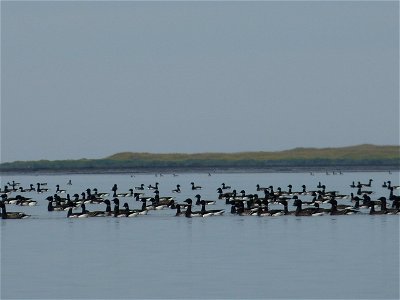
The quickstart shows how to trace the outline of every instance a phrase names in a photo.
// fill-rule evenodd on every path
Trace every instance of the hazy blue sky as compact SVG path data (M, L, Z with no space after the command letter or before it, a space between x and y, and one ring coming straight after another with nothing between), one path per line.
M165 153L172 152L223 152L284 150L299 147L338 147L364 143L383 144L399 144L399 1L374 2L322 1L301 2L62 2L1 2L1 161L52 159L101 158L122 151Z

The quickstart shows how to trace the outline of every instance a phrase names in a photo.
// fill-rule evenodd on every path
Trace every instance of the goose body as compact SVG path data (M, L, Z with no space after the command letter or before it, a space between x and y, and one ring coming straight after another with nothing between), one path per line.
M194 182L191 182L191 187L192 185L191 189L194 190L199 190L203 188L200 186L196 186Z
M205 200L201 199L201 195L200 194L196 194L198 195L195 195L196 200L197 199L195 204L198 205L202 205L203 201L205 204L206 205L212 205L216 204L216 201L212 200Z
M224 183L220 184L222 185L222 189L224 190L231 189L231 186L228 186Z
M140 186L136 186L135 189L136 190L144 190L144 186L146 185L142 184Z
M124 206L124 209L120 211L117 217L135 217L139 215L139 211L131 210L130 211L128 203L124 203L123 208Z
M176 185L176 189L173 189L172 192L175 193L180 193L181 192L180 187L180 185L178 185L180 184Z
M185 213L185 217L189 218L194 217L201 217L203 216L200 211L197 211L193 212L192 209L192 200L191 198L187 198L184 202L188 204Z
M331 208L330 213L332 215L350 215L356 213L360 212L359 211L352 209L347 208L338 210L338 208L337 201L334 199L332 199L327 202L331 204Z
M31 216L22 212L7 212L6 210L6 206L2 200L0 203L0 207L2 211L1 214L1 218L4 219L23 219L28 218Z
M60 187L57 183L56 188L56 193L66 193L66 190L62 189L60 189Z
M117 193L117 197L132 197L134 196L133 189L129 189L129 192L121 193Z
M159 184L157 181L154 186L150 185L152 184L148 185L148 189L151 190L158 190L158 186Z
M94 195L97 197L95 198L102 197L100 198L107 197L109 196L109 193L105 192L98 192L98 189L96 188L93 189Z
M321 212L318 212L315 208L307 209L302 209L302 200L298 199L296 199L293 204L293 206L296 206L295 216L321 216L325 213Z

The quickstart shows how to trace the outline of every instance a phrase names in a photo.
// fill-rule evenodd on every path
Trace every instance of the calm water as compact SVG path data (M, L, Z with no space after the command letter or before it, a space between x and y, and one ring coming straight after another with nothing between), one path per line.
M31 219L17 220L1 220L1 299L132 299L136 298L207 299L399 299L399 215L372 216L368 215L305 217L286 216L276 217L243 217L230 214L230 207L221 199L213 208L226 208L226 214L220 217L196 218L174 217L175 210L150 211L148 215L134 218L110 218L66 219L66 212L47 212L46 196L54 194L57 183L70 194L81 193L88 188L98 188L99 192L109 192L114 183L118 184L118 192L126 192L135 186L159 183L160 196L175 196L178 203L200 192L203 199L216 200L216 190L223 182L239 191L243 189L248 193L256 193L256 185L280 187L285 191L290 183L297 192L304 183L309 190L317 190L318 181L326 185L328 190L336 190L343 194L354 192L349 186L352 181L366 183L371 177L374 181L369 189L375 191L371 198L388 197L390 192L381 185L389 179L394 185L399 185L399 173L375 172L371 173L356 172L337 175L298 173L239 173L187 174L156 176L152 174L85 175L14 176L1 178L2 188L9 181L15 180L26 188L31 183L46 182L51 190L45 194L29 193L39 204L33 208L7 205L8 211L23 211L32 215ZM139 204L131 198L120 198L121 204L126 201L134 208L139 208ZM87 205L88 210L104 210L104 205ZM190 189L192 181L204 188L197 192ZM181 185L182 194L172 194L177 183ZM72 186L65 184L71 178ZM304 200L309 200L308 196L300 196ZM348 199L338 203L350 203ZM145 190L146 196L152 192Z

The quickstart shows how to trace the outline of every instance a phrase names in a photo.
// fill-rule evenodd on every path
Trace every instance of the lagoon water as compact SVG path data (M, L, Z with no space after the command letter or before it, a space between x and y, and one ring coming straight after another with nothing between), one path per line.
M239 191L243 189L248 193L256 193L256 185L280 187L285 191L290 183L297 192L304 183L308 190L315 190L319 182L326 185L327 191L335 190L348 195L356 190L350 188L351 181L367 182L372 177L372 199L389 196L389 191L381 186L385 181L391 180L393 184L399 184L399 172L352 172L342 174L308 173L218 173L199 173L165 174L161 177L153 174L46 175L25 175L1 176L1 186L14 179L24 187L45 181L50 191L42 194L34 193L27 194L39 203L33 207L7 206L8 211L23 211L32 215L28 220L0 220L1 246L1 299L253 299L399 299L399 215L370 216L366 213L348 216L297 217L293 216L268 217L239 216L230 214L230 206L226 206L224 200L218 200L214 208L226 208L225 215L205 218L175 217L175 210L150 211L148 215L134 218L100 218L68 219L65 212L48 212L46 197L55 193L57 183L70 194L81 193L88 188L98 188L99 192L109 192L114 183L118 184L118 192L126 192L135 186L159 183L160 196L174 196L180 202L199 193L203 199L217 200L216 190L223 182ZM131 198L120 198L121 204L126 201L134 208L139 208L140 204ZM87 210L104 210L104 205L87 205ZM191 181L204 188L199 191L191 191ZM180 183L182 191L179 195L170 192ZM145 190L146 196L152 194L150 190ZM305 201L310 196L299 196ZM348 199L338 203L351 203ZM65 184L71 179L72 185Z

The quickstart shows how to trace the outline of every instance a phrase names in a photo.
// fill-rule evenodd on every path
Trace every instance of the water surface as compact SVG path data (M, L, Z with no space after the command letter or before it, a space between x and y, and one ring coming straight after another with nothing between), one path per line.
M216 199L216 189L223 181L239 191L243 189L248 193L256 193L255 184L286 188L291 183L294 190L301 190L301 185L306 184L309 189L315 189L319 181L326 185L328 190L335 190L348 194L355 191L349 187L353 180L365 182L372 178L373 198L388 197L390 191L381 187L384 181L391 180L393 184L398 183L399 174L355 172L338 175L291 173L214 173L210 176L199 173L157 176L152 174L78 175L24 176L2 177L2 186L13 179L28 187L29 183L46 182L51 190L46 194L30 194L40 203L35 207L7 206L8 210L25 211L33 216L28 220L1 220L1 299L145 299L156 298L181 299L399 299L399 215L372 216L368 215L307 217L284 216L278 217L243 217L231 214L224 201L220 200L214 207L227 209L222 217L196 218L174 217L175 210L150 211L148 215L134 218L106 218L66 219L66 212L47 212L46 197L55 192L55 185L59 184L71 194L83 192L87 188L97 187L100 191L109 191L115 182L121 192L143 183L147 185L159 182L160 196L169 195L178 183L183 192L175 197L178 202L200 193L204 199ZM204 187L201 191L190 191L191 181ZM122 203L127 200L131 207L138 208L139 204L133 200L120 198ZM88 205L88 210L105 209L103 205ZM65 185L70 178L73 186ZM146 190L146 196L152 191Z

